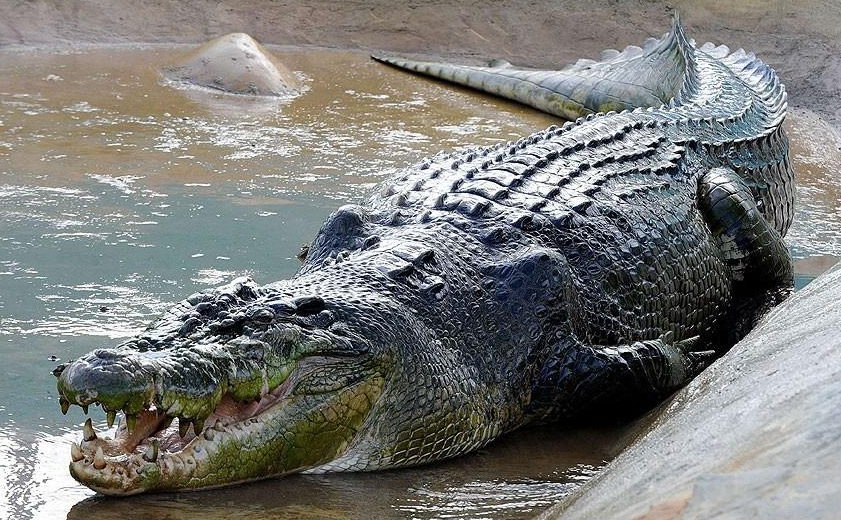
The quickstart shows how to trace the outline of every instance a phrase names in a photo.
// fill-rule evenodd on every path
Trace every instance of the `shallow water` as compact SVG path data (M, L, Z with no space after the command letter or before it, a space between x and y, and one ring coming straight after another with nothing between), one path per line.
M309 90L297 99L255 100L162 86L153 66L171 61L181 48L128 47L55 52L3 51L0 60L0 296L0 518L169 518L173 517L282 518L522 518L549 506L587 479L609 458L620 432L535 430L515 433L475 455L424 468L372 474L293 477L207 493L105 500L73 482L68 473L69 443L77 438L84 418L76 406L66 418L60 414L50 370L57 360L67 360L135 333L171 303L195 291L247 273L262 284L292 275L299 265L294 256L332 210L343 203L361 201L378 181L401 167L442 150L515 139L557 121L512 104L441 85L377 65L362 55L329 51L279 50L278 57L301 74ZM790 118L800 183L798 221L788 239L798 264L798 285L803 285L841 254L837 139L808 113ZM104 416L91 409L100 430L105 429Z

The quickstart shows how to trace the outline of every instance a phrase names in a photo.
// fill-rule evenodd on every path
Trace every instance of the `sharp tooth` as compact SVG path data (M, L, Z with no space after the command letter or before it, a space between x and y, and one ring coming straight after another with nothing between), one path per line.
M92 421L89 417L84 424L83 433L83 439L86 441L91 441L97 438L96 434L92 426Z
M154 462L157 460L159 452L159 441L156 439L154 439L143 455L142 458L148 462Z
M89 408L88 405L81 405L82 409L84 414L87 415L88 413Z
M79 445L72 441L71 446L71 457L73 462L77 462L85 458L82 450Z
M179 420L179 434L182 438L186 436L188 432L190 425L190 421L184 417L180 417Z
M115 421L116 417L116 411L110 410L107 413L107 424L110 429L113 425Z
M70 405L70 401L63 397L60 398L60 403L62 414L66 415L68 412Z
M126 426L129 433L133 433L135 429L137 420L137 416L132 414L126 414Z
M204 421L200 419L196 419L193 423L193 428L196 435L199 435L204 428Z
M106 467L106 463L103 451L101 446L98 446L94 458L93 464L94 468L100 470Z
M213 441L215 436L215 430L211 428L208 428L208 429L204 431L204 438L209 441Z

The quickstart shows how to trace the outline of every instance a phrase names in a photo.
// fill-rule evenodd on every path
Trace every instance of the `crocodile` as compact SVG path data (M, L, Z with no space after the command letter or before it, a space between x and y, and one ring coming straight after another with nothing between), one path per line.
M792 220L794 177L783 127L787 93L772 69L751 54L710 44L697 47L676 19L665 36L556 71L520 69L498 62L482 68L381 57L381 61L517 100L570 120L507 144L442 153L406 168L384 183L364 205L344 205L329 216L303 255L299 271L292 278L261 286L247 277L187 297L134 337L113 348L100 348L54 369L61 408L101 406L110 426L120 417L112 439L86 419L81 442L71 444L70 472L75 479L96 491L112 495L204 489L301 472L366 471L423 464L469 453L522 426L541 423L572 424L630 417L653 406L725 352L792 286L792 263L783 238Z

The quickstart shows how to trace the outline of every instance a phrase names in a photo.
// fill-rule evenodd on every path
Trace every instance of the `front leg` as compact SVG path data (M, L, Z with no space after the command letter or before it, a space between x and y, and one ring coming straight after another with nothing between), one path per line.
M576 418L629 417L648 409L667 395L687 382L716 358L713 350L700 350L697 337L678 342L672 341L672 333L667 333L662 338L615 346L586 345L572 337L556 345L552 356L543 366L534 392L533 407L538 420L553 421Z

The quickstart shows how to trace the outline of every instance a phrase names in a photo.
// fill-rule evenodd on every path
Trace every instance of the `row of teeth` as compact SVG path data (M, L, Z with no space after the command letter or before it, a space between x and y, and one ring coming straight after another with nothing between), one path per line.
M173 419L177 417L179 420L179 434L183 439L189 432L190 425L192 424L195 435L199 435L204 428L205 419L196 418L192 419L182 416L177 416L167 415L161 428L159 429L165 429L169 427ZM129 413L123 409L125 420L125 426L129 434L133 433L135 429L138 415ZM115 423L117 415L117 411L113 410L106 410L106 419L108 427L111 428ZM63 395L60 399L61 412L65 415L68 413L71 403ZM87 415L89 410L89 405L80 405L85 415Z
M92 425L92 421L89 417L85 423L83 429L83 440L80 445L75 442L71 443L71 457L73 462L78 462L84 459L85 455L82 446L87 442L91 442L97 439L98 437ZM143 460L152 463L156 462L160 453L160 444L158 439L152 439L142 456ZM204 430L203 437L208 441L213 441L217 433L225 431L225 426L221 420L217 420L213 427ZM104 452L101 446L97 446L93 460L93 466L97 469L103 469L106 464Z
M85 423L83 429L83 440L81 445L75 442L71 443L71 457L73 462L78 462L84 459L85 455L82 447L85 442L91 442L97 439L98 437L92 425L92 421L89 417ZM157 460L160 450L158 439L153 439L141 457L148 462L154 462ZM101 446L97 446L93 460L93 466L97 469L103 469L106 465L105 455Z

